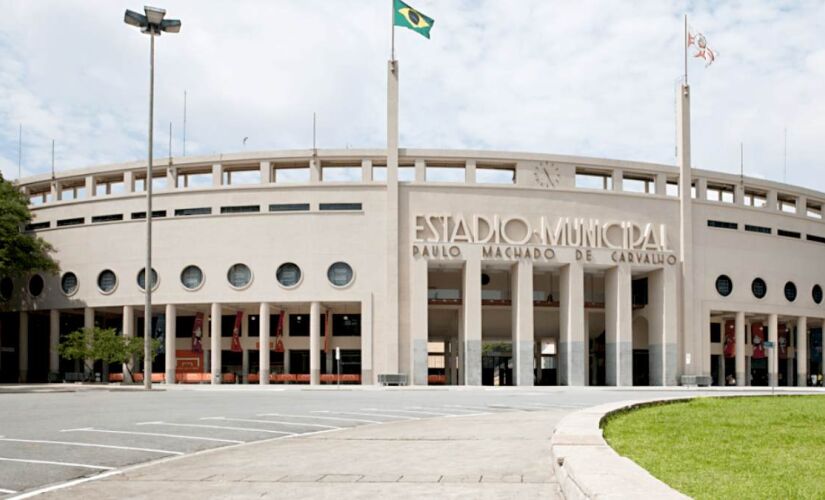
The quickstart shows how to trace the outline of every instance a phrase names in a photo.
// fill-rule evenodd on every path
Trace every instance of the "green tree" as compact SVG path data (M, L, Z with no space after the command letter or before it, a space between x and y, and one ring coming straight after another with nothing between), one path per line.
M30 223L32 219L26 196L12 183L4 179L0 172L0 276L16 276L39 270L39 271L56 272L59 267L50 254L55 251L50 244L42 239L30 233L24 231L26 225Z
M93 372L93 362L100 360L105 364L118 363L128 363L133 357L139 362L143 357L144 350L143 337L123 337L113 328L105 328L95 327L82 329L69 333L58 346L58 351L63 358L83 361L87 373ZM153 360L159 351L161 344L160 339L153 339L151 345L151 355Z

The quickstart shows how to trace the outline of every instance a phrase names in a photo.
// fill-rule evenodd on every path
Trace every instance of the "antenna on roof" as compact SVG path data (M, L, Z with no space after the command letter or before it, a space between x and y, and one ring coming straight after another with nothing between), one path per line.
M185 89L184 93L184 97L183 120L183 131L182 152L182 156L186 155L185 145L186 147L186 133L187 111L187 92Z
M56 141L52 140L51 149L51 177L53 181L55 178L55 142Z
M317 156L316 139L316 114L317 113L313 112L313 119L312 138L312 142L313 156Z
M787 127L785 127L784 132L784 146L783 161L784 165L783 182L787 183Z
M171 151L172 147L172 123L170 120L169 127L169 135L168 156L168 164L171 165L172 163L172 155Z
M740 142L740 181L744 186L744 157L743 142Z

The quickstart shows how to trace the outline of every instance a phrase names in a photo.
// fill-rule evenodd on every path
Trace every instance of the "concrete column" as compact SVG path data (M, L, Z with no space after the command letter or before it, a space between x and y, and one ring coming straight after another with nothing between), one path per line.
M122 333L124 338L130 338L134 336L134 307L127 305L123 306L122 321ZM134 360L130 360L129 362L122 365L123 382L133 382L130 371L134 364Z
M177 172L177 168L173 166L169 166L166 170L166 190L175 190L178 186Z
M415 182L420 183L426 182L426 164L425 160L421 159L416 159L414 166Z
M177 362L176 357L176 306L173 304L167 304L165 308L165 380L167 384L172 384L176 383L176 366Z
M422 257L415 257L411 263L410 276L411 285L410 298L410 365L412 369L411 383L415 385L428 385L428 348L427 344L428 338L428 261Z
M678 303L677 268L673 266L667 266L649 274L648 280L649 300L648 307L651 308L649 335L649 369L651 385L673 386L678 384L678 345L677 341L678 321Z
M241 334L242 357L242 371L243 383L246 385L249 373L249 359L247 345L247 339L249 336L249 315L245 310L242 319L241 329L240 336Z
M765 207L766 209L775 211L778 210L778 194L776 190L768 190L766 197L766 203Z
M481 265L480 254L469 254L464 266L463 284L464 292L462 305L463 311L463 328L460 334L461 350L463 354L463 360L461 368L464 385L475 386L481 385L482 306L481 301Z
M631 271L629 266L621 265L608 270L605 275L605 305L606 339L606 385L625 386L633 386L632 359L632 322Z
M212 164L212 183L213 187L218 187L222 186L223 182L223 168L222 164Z
M795 385L793 379L794 374L793 359L795 358L786 357L786 366L784 375L786 384L785 385L789 387ZM787 339L788 343L786 347L786 355L790 353L793 347L793 324L790 322L786 322L784 326L786 330Z
M795 351L795 357L797 361L797 385L801 387L806 387L809 379L808 358L808 336L807 317L801 315L797 321L797 341Z
M583 268L579 262L572 262L562 268L560 274L560 331L559 354L559 385L584 386L586 380L585 365L586 351L584 325L584 301Z
M773 387L777 386L778 380L778 314L773 313L768 316L768 340L773 343L773 348L767 349L768 353L768 376L769 386Z
M620 169L613 169L612 174L612 190L619 192L623 191L623 171Z
M260 161L260 184L268 184L274 181L273 176L272 165L270 161Z
M745 317L745 313L740 311L736 313L735 322L735 377L737 386L745 386L747 383L747 377L745 365L745 332L746 328Z
M796 214L807 217L807 197L802 195L796 197Z
M270 352L269 348L270 338L270 304L263 302L260 304L259 319L259 384L264 385L269 384L270 362Z
M62 198L62 189L60 183L57 181L52 181L50 184L50 193L52 202L56 201L60 201Z
M469 185L476 184L476 166L477 168L476 160L467 160L465 164L465 183Z
M695 179L696 193L696 199L700 201L707 201L707 179L701 177Z
M84 328L89 329L94 328L95 324L94 319L94 309L87 306L84 310ZM84 372L87 372L94 376L94 360L88 359L85 362L85 367Z
M60 326L60 311L56 309L52 309L50 312L49 335L49 373L59 373L59 355L58 350Z
M738 205L745 206L745 188L743 184L739 183L734 186L734 203Z
M123 177L124 193L130 193L134 192L134 175L132 171L125 171Z
M310 166L309 164L310 172L310 183L318 183L322 181L322 172L321 161L317 157L313 157L310 161Z
M655 181L655 194L662 196L667 196L667 175L662 173L656 174Z
M312 302L310 305L310 385L318 385L320 382L320 302Z
M361 385L374 384L373 375L373 362L372 358L373 354L373 297L370 293L361 303Z
M367 183L372 182L373 178L372 160L364 159L361 164L362 170L362 182Z
M221 304L217 303L211 303L210 322L211 368L211 378L212 384L220 384L222 380L221 376L222 360L222 345L221 331L222 311Z
M533 386L535 377L533 368L534 360L534 332L533 309L533 266L532 261L523 259L514 264L511 270L511 321L514 385L521 386Z
M28 311L20 311L19 316L18 341L18 354L19 382L23 383L27 382L28 364Z
M96 179L91 175L85 177L85 194L86 198L93 198L96 194Z

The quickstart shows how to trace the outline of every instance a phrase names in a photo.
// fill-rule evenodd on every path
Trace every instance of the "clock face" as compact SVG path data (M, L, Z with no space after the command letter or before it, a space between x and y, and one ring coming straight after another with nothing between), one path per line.
M561 177L560 169L554 164L550 162L541 162L534 167L534 177L537 185L546 189L550 189L558 187Z

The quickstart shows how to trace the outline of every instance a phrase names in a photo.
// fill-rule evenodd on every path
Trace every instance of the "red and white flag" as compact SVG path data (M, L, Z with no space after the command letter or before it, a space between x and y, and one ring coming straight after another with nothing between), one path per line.
M719 53L708 46L707 39L703 33L695 31L692 28L688 33L687 47L691 47L692 46L696 48L695 58L701 58L705 60L705 67L710 66L715 60Z
M242 325L243 311L237 311L234 325L232 333L231 352L242 352L242 347L240 341L240 332Z

